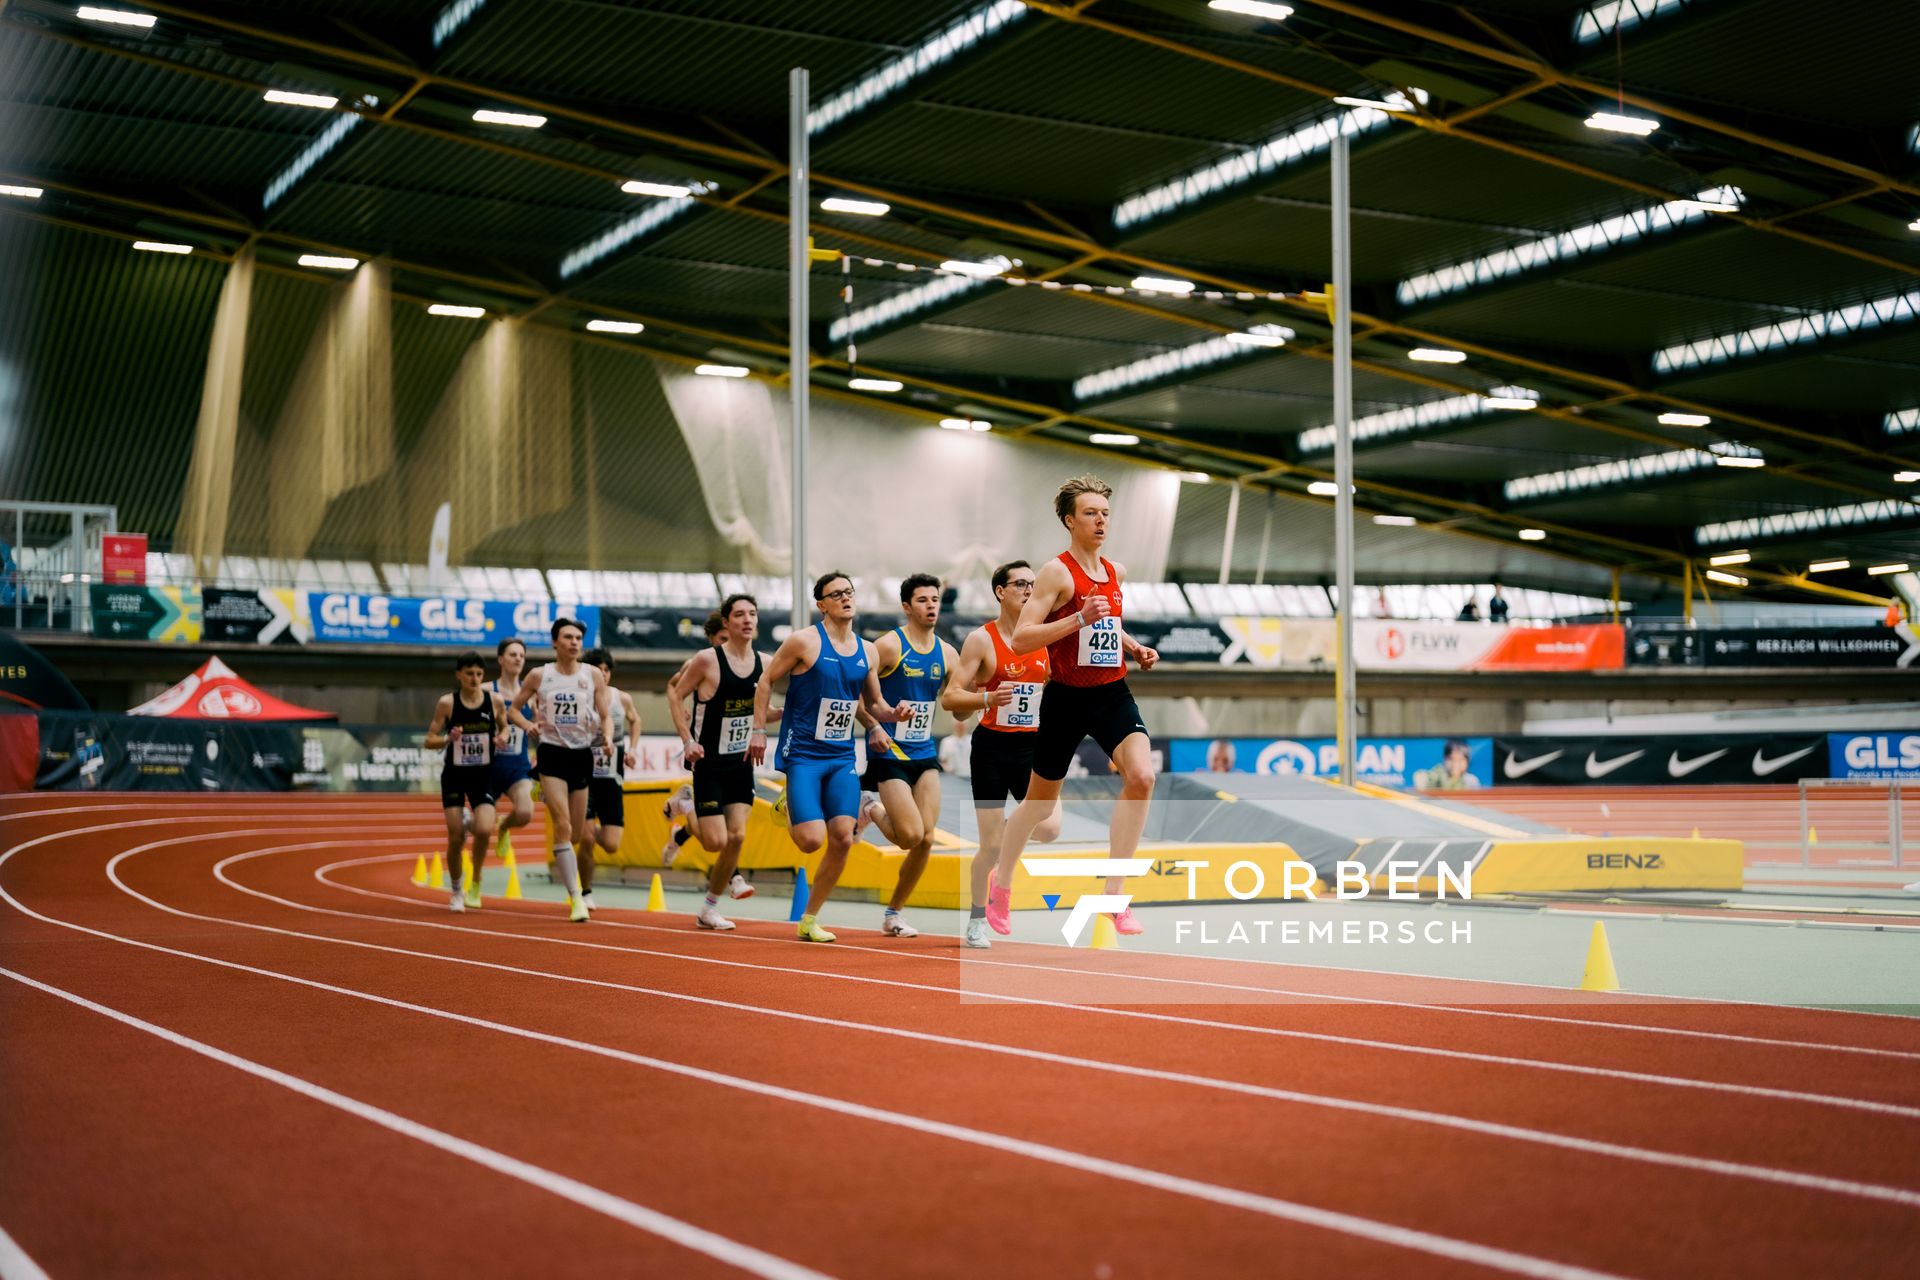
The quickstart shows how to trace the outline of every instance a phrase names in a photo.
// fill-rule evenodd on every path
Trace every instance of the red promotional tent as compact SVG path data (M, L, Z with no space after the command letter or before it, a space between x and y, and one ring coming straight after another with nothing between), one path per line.
M130 710L129 714L179 719L220 719L249 721L336 720L336 713L305 708L271 696L242 678L217 657L212 657L190 676L157 697Z

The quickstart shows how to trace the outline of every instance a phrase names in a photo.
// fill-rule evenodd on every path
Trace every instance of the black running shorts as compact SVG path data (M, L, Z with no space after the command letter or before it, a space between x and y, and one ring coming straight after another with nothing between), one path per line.
M692 773L696 816L720 816L727 807L736 805L751 806L755 796L753 768L743 757L729 757L713 763L703 759L693 764Z
M1052 782L1063 779L1081 742L1090 736L1110 758L1120 745L1130 735L1148 733L1127 682L1123 679L1096 686L1082 687L1049 682L1043 693L1033 759L1033 773Z
M1019 802L1025 798L1032 769L1037 731L1006 731L983 727L975 730L970 739L971 785L976 808L1000 808L1009 797Z
M570 790L584 790L592 776L592 751L588 747L575 748L543 742L538 750L537 767L541 777L564 785Z

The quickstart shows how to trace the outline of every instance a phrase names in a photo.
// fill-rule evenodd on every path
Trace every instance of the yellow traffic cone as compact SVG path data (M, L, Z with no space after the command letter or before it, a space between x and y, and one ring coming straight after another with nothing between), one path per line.
M1587 991L1619 991L1620 985L1603 924L1597 920L1593 927L1580 988Z
M430 868L430 886L437 889L446 889L447 881L442 855L434 854Z
M1110 915L1102 913L1095 916L1090 944L1092 949L1119 949L1118 937Z
M659 873L654 873L652 877L645 909L650 912L660 912L665 910L665 906L662 882Z
M517 869L509 863L507 884L503 896L509 900L520 900L522 896L520 879Z
M410 881L416 886L425 887L430 883L425 854L416 855L416 863Z
M1692 829L1692 838L1697 840L1701 838L1699 829L1697 826Z
M1809 825L1807 839L1808 846L1817 845L1819 841L1816 828Z

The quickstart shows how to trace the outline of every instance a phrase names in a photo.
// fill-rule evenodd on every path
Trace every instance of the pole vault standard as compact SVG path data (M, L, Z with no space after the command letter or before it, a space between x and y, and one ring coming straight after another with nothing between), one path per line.
M790 122L789 227L789 385L792 429L791 464L792 629L796 631L807 625L811 606L806 557L810 363L809 228L810 222L809 71L803 67L790 70L789 89Z
M1341 783L1352 786L1356 707L1354 656L1355 615L1353 519L1351 274L1349 138L1343 131L1334 138L1331 151L1334 323L1334 410L1336 433L1335 468L1335 549L1338 602L1338 653L1336 663L1336 719Z

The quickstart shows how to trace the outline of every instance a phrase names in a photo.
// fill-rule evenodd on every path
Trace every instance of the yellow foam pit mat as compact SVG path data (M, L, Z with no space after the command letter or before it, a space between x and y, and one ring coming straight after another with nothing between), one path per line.
M1730 839L1693 839L1682 837L1589 837L1574 836L1495 841L1470 876L1472 896L1537 892L1578 892L1671 889L1738 891L1744 886L1743 842ZM1422 875L1415 882L1419 894L1436 894L1440 888L1438 876ZM1385 875L1369 878L1374 890L1384 892L1389 886ZM1450 881L1447 895L1458 896Z

